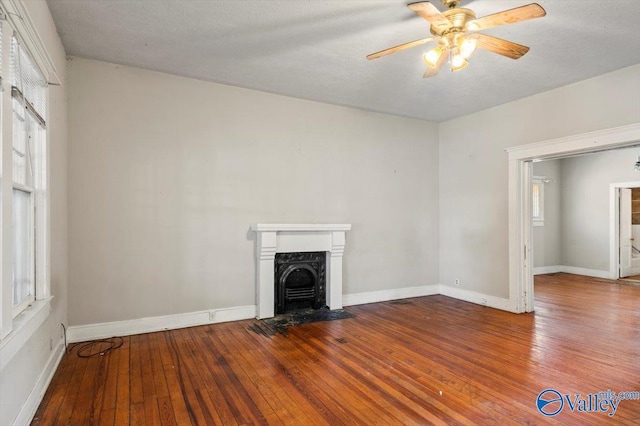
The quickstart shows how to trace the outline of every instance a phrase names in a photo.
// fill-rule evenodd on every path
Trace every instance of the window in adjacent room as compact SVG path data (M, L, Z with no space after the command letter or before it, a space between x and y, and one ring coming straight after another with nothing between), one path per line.
M532 180L532 212L533 226L544 226L544 183L547 178L540 176L534 176Z

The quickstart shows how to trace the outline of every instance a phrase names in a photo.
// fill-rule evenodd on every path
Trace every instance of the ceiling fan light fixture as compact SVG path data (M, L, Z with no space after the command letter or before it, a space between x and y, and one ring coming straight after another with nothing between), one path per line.
M451 71L456 71L460 70L464 68L468 65L468 62L457 47L453 47L450 51Z
M477 40L473 38L469 38L465 37L466 38L463 38L459 48L460 50L460 54L461 54L463 58L467 59L468 58L473 54L476 49L477 45Z
M441 56L445 50L444 46L439 45L423 55L423 59L426 64L431 68L435 68Z
M455 66L452 62L451 71L458 71L463 69L469 65L468 61L466 61L463 57L461 61L456 65Z

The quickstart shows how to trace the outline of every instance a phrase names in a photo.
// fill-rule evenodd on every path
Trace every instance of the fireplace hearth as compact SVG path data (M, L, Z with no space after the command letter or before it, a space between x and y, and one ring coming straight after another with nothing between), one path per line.
M303 309L319 309L326 305L325 269L326 259L326 252L304 252L300 253L276 253L275 258L275 280L275 313L280 314Z

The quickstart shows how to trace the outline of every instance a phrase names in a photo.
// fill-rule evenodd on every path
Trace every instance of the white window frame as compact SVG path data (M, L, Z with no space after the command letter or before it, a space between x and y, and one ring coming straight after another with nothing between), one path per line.
M544 185L547 178L543 176L532 176L532 203L531 201L532 208L532 226L537 227L544 226ZM538 198L537 202L538 206L538 215L535 215L535 212L533 210L536 203L534 199L535 195L535 191L533 191L533 186L538 186Z
M27 224L29 235L27 264L30 296L13 306L12 313L13 319L19 315L36 300L42 300L49 287L47 275L41 272L48 269L49 252L46 244L48 228L42 225L41 216L46 216L48 210L46 192L48 169L46 154L47 133L44 120L38 117L38 113L28 107L27 98L28 94L18 92L26 90L19 78L20 86L15 93L11 90L12 105L11 114L12 136L16 134L16 119L23 122L18 131L23 133L24 141L24 152L20 152L25 158L25 175L24 182L18 182L17 177L13 176L13 185L11 196L16 189L29 194L29 202ZM17 73L22 76L24 68L30 64L21 62L23 50L29 55L24 44L20 39L19 34L12 32L12 44L15 43L19 51L11 52L17 55L17 71L13 68L13 74ZM44 129L44 140L40 140L37 130L39 125ZM19 152L16 146L16 141L12 138L12 163L14 157L13 153ZM46 86L44 90L45 104L45 110L48 93ZM8 79L13 84L19 84L14 81L15 75L9 75L13 77ZM15 290L15 282L12 282L12 300ZM34 60L30 58L31 66L37 68ZM3 74L6 75L7 67L3 67ZM40 158L43 150L45 154L44 158ZM2 96L9 96L3 91ZM40 111L46 116L46 111ZM40 228L45 232L38 232Z
M33 218L35 226L34 253L38 253L35 260L39 265L35 272L35 300L21 312L14 316L13 301L13 264L12 203L14 182L12 174L13 158L13 106L11 68L11 51L12 35L16 34L19 41L47 83L61 84L52 60L45 47L22 0L0 0L0 25L2 29L2 90L0 94L0 185L1 189L0 208L0 308L0 371L4 368L48 318L51 312L50 261L50 199L48 195L50 178L50 130L45 128L44 143L40 153L45 164L44 184L45 192L39 190L36 184L31 192L32 205L42 204L42 209L34 213ZM45 117L51 117L49 90L46 89ZM37 238L38 234L42 234L42 238Z
M29 209L30 213L28 219L28 227L30 232L28 249L31 257L29 260L30 280L30 296L18 304L13 306L12 313L12 317L14 318L21 314L24 310L34 302L38 293L36 285L36 271L38 267L36 264L36 259L37 255L36 251L35 234L35 204L34 195L35 191L33 187L32 187L15 182L13 182L13 190L18 190L29 194Z

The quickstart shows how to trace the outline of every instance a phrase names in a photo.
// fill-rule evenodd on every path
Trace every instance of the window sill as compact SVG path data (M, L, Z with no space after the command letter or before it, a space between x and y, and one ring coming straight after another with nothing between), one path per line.
M45 321L48 317L51 311L51 302L52 296L45 299L36 301L13 320L13 329L7 336L0 340L0 371L2 371L11 360Z

